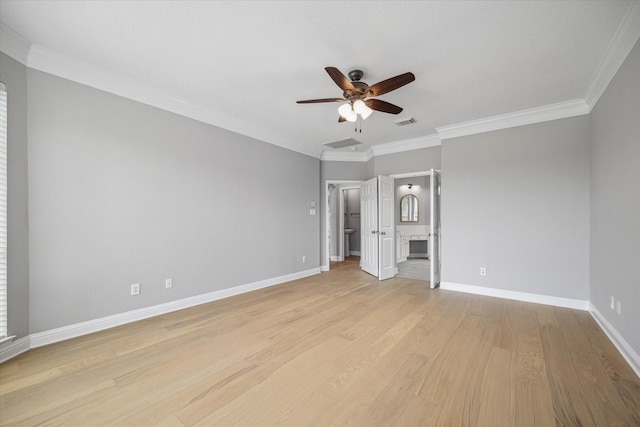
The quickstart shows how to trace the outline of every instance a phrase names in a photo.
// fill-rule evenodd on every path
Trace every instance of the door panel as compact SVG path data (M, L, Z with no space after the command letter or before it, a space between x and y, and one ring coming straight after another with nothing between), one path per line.
M362 183L361 188L361 268L366 272L378 277L378 211L377 200L378 194L377 177Z
M395 194L394 183L394 179L386 176L378 176L378 205L379 257L379 279L384 280L395 276L395 247L394 243L395 233L395 225L394 216L395 212L394 205L394 198Z

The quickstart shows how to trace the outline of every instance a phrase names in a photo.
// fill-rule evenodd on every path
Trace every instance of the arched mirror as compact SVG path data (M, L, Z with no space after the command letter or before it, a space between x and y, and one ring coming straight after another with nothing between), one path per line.
M402 197L400 202L401 222L418 222L418 200L416 196L412 194L409 194Z

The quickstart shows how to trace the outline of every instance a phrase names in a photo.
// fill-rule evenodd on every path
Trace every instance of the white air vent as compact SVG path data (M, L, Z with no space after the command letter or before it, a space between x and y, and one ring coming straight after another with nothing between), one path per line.
M326 146L336 149L342 148L349 147L362 144L362 143L350 138L342 140L338 141L324 144Z
M407 117L409 118L404 118L396 120L395 123L398 126L402 126L411 124L416 123L415 119L411 117Z

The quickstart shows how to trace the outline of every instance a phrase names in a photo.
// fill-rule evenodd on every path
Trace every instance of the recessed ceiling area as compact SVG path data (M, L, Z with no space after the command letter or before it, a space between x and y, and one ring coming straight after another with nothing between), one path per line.
M637 1L377 1L373 2L327 1L302 2L280 1L226 1L204 2L162 1L0 1L3 36L0 41L3 52L15 51L14 44L27 46L23 60L30 67L125 96L318 158L329 143L356 137L360 153L377 146L427 137L458 124L561 103L587 100L625 23L637 8ZM355 68L364 71L363 81L370 84L410 71L417 80L383 96L384 100L405 108L399 116L377 112L361 123L362 133L354 134L354 123L338 123L337 103L299 105L295 100L343 96L341 91L323 69L331 65L346 74ZM410 116L416 121L409 126L397 126L395 121Z

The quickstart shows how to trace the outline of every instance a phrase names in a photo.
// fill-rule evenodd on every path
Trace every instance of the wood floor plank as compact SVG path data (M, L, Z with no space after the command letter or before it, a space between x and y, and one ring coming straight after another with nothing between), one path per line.
M199 421L196 425L208 426L213 425L234 425L240 423L248 425L273 425L290 407L294 406L307 395L316 389L333 368L329 355L348 345L349 341L337 336L318 344L322 351L312 348L289 361L262 382L241 395L225 406ZM295 394L290 391L291 386L295 387ZM300 371L307 374L303 377L299 376ZM251 407L251 411L246 410Z
M532 304L519 303L513 310L514 329L519 332L517 337L516 350L516 358L515 393L516 397L515 416L515 425L532 427L555 424L555 419L552 401L549 392L550 387L547 375L547 370L537 316Z
M423 355L413 353L407 355L405 360L400 364L400 368L381 392L377 395L370 408L366 413L359 421L362 425L395 425L402 412L397 408L404 408L415 394L421 383L421 375L422 369L428 361L427 357Z
M511 386L512 366L511 367L512 355L512 351L498 347L493 347L489 356L483 379L480 397L480 407L476 425L491 425L497 427L503 426L506 427L515 425L515 421L512 417L512 407L513 401L512 397L515 393Z
M493 426L604 425L640 426L640 380L587 312L432 289L424 282L407 279L379 280L359 270L357 260L335 264L329 272L148 319L33 350L0 365L0 426L64 425L69 426L191 426L195 425L288 426L399 426L488 425Z

